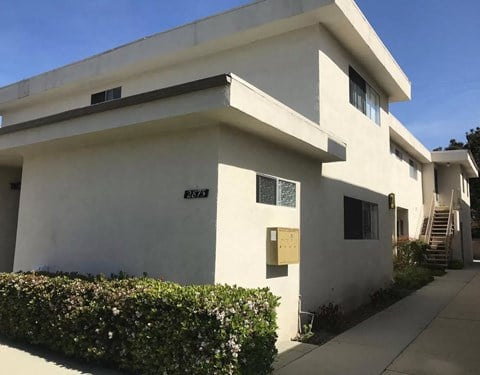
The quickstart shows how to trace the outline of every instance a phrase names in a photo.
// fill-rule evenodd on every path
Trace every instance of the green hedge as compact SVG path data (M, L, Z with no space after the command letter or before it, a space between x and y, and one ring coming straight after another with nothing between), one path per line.
M0 334L7 337L42 346L75 357L105 364L131 372L145 374L266 374L270 372L276 350L276 317L275 310L279 300L266 289L246 289L221 285L197 286L184 286L147 278L118 280L89 280L60 276L50 276L30 274L0 274Z

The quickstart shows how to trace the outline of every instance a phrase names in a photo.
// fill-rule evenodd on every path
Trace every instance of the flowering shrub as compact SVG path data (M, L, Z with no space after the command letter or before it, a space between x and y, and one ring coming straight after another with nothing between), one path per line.
M344 314L342 308L338 305L331 303L327 305L321 305L314 321L317 328L324 329L334 332L340 330L344 319Z
M279 300L266 289L248 289L221 285L187 286L145 278L132 278L109 280L96 278L88 279L30 274L0 274L0 335L42 346L74 357L106 364L134 373L149 374L269 374L276 351L276 319L275 309Z

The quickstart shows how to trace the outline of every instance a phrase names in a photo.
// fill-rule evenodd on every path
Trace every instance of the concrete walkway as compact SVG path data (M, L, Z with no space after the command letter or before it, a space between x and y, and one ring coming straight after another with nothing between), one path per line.
M25 375L29 374L42 375L78 375L82 374L101 375L126 375L113 370L93 366L63 357L44 350L31 347L27 345L20 345L4 340L0 340L0 374L11 375Z
M464 270L451 270L444 276L353 328L345 332L326 344L313 350L309 347L299 347L283 352L276 363L275 375L307 375L314 374L331 375L365 374L380 375L441 375L480 374L480 265L476 264ZM292 361L287 358L299 358ZM302 349L305 353L300 355Z

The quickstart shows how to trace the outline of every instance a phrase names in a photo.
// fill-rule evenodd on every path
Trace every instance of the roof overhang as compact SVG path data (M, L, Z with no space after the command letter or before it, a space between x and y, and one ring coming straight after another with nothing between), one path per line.
M87 89L92 84L119 79L161 67L194 59L297 29L322 23L368 71L389 97L391 101L401 101L410 99L411 93L410 82L355 3L351 0L263 0L248 4L239 8L133 42L66 66L44 73L0 89L0 109L21 103L29 103L36 95L47 92L61 94L75 87Z
M169 130L179 130L215 124L235 127L280 145L289 150L312 157L323 162L343 161L346 157L346 147L344 143L322 131L318 125L244 81L232 74L224 74L217 76L136 95L96 105L76 109L22 123L6 126L0 129L0 165L2 160L11 161L14 155L20 156L30 148L58 145L71 146L79 143L105 141L122 138L126 139L135 135L147 135Z
M395 143L402 148L409 154L419 162L423 164L430 163L432 159L430 151L416 138L409 131L400 121L390 114L388 122L389 126L390 139Z
M470 151L468 150L448 150L444 151L434 151L431 153L433 162L439 164L445 165L458 164L462 166L468 178L475 178L479 177L478 167Z

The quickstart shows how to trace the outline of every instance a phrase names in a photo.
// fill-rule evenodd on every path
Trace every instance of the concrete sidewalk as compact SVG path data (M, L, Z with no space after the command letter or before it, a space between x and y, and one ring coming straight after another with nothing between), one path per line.
M113 370L97 367L58 355L51 352L27 345L16 344L7 340L0 340L0 374L11 375L25 375L29 374L42 375L78 375L82 374L101 375L120 375L124 374Z
M333 374L342 375L383 374L388 375L479 374L480 366L480 266L478 264L463 270L451 270L444 276L353 328L345 332L326 344L313 350L309 347L298 347L280 354L274 375L288 375ZM297 358L301 349L307 353L291 363L287 358Z

